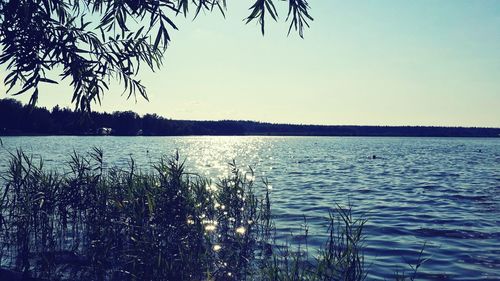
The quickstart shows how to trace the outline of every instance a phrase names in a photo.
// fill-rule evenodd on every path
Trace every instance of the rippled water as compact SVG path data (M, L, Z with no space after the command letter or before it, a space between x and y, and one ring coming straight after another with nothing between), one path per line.
M68 159L71 151L88 152L94 146L103 148L108 165L126 165L132 155L139 164L151 163L162 154L170 155L177 150L195 172L215 178L228 172L227 162L235 159L241 168L252 167L258 176L267 176L273 187L272 200L279 233L283 236L291 232L298 233L304 214L308 219L312 244L317 246L323 243L325 222L324 218L336 204L347 205L350 201L357 216L363 216L369 220L366 230L366 254L371 280L390 278L398 267L416 258L423 244L427 242L425 251L430 259L423 266L419 280L500 280L500 139L425 138L301 137L8 137L3 139L4 149L0 149L0 169L5 170L9 151L19 148L43 157L48 165L56 166Z

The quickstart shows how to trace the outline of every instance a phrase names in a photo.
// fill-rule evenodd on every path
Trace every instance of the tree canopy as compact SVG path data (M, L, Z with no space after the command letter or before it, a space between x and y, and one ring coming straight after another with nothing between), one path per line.
M103 95L107 91L111 80L119 81L127 98L141 96L148 99L145 87L137 77L140 69L144 66L154 71L161 67L164 54L171 39L170 31L178 28L174 22L176 16L187 16L191 13L195 18L202 12L218 11L225 15L227 0L0 0L0 64L8 70L4 80L8 93L15 95L31 93L30 104L35 105L38 99L40 83L56 83L60 80L68 80L73 89L72 102L77 110L90 111L91 103L100 103ZM290 24L288 32L295 30L303 38L303 30L311 19L307 0L277 0L288 4L287 20ZM246 23L256 21L260 24L262 35L265 30L266 19L278 20L278 13L273 0L252 0L249 16L245 19ZM60 79L52 77L58 70L60 75Z
M141 116L133 111L117 111L109 113L92 111L85 114L70 109L56 106L51 109L36 106L32 107L25 105L14 99L0 99L0 136L9 135L95 135L106 134L128 136L142 135L147 136L213 135L282 135L319 136L376 136L447 137L500 137L500 128L431 127L425 126L376 126L322 125L275 124L262 122L229 120L211 121L177 120L167 118L154 114L148 114Z

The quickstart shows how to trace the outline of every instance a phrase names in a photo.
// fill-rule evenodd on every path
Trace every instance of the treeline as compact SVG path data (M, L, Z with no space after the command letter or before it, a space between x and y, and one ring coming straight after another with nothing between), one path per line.
M0 99L0 135L92 135L108 133L112 135L135 135L158 136L191 135L299 135L322 136L429 136L452 137L500 137L500 128L431 127L425 126L335 126L313 125L275 124L250 121L195 121L167 119L156 114L148 114L141 116L134 112L127 111L108 113L96 112L86 113L76 112L68 108L62 108L56 106L50 110L43 107L29 107L13 99Z

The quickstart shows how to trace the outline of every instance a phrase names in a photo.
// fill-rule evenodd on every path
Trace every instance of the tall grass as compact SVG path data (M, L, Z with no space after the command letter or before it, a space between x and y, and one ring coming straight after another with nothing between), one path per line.
M272 220L270 195L267 181L257 187L252 171L243 174L234 163L230 164L231 171L227 177L216 182L186 172L184 164L177 154L173 157L163 157L153 165L152 169L139 169L132 159L126 169L104 167L102 150L95 149L87 155L73 154L62 170L50 170L44 167L44 160L32 158L21 151L12 154L9 160L9 169L2 174L0 193L0 267L19 272L25 276L49 280L277 280L363 280L366 276L363 257L363 227L366 221L353 219L350 209L339 209L329 217L328 240L314 258L310 255L307 242L308 228L305 224L303 242L296 250L291 247L276 247L274 224Z

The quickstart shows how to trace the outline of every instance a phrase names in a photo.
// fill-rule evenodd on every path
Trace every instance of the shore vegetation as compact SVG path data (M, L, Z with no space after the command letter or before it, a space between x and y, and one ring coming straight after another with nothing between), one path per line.
M103 151L96 148L86 155L72 154L65 165L56 170L47 168L44 161L19 151L11 154L6 172L2 170L0 192L0 276L10 277L14 280L270 280L363 280L368 276L364 260L364 237L363 230L366 220L353 218L351 209L338 206L325 216L329 226L325 230L328 234L323 246L317 251L310 250L307 242L309 233L306 217L300 243L280 245L276 238L276 231L272 213L271 189L268 181L256 182L252 171L243 173L234 162L229 164L229 174L215 182L187 171L179 155L163 157L146 169L137 166L131 158L127 168L105 167ZM401 280L411 280L401 275Z

